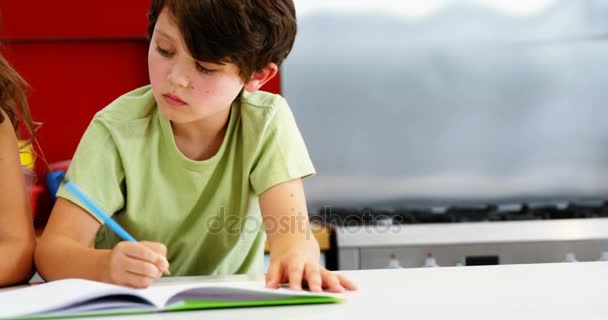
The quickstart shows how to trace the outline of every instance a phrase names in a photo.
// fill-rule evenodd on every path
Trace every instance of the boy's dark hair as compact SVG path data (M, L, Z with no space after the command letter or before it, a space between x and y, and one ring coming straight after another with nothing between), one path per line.
M295 40L297 28L294 4L292 0L153 0L148 16L149 21L148 36L151 39L155 24L161 11L165 8L176 23L181 32L188 51L197 60L215 63L223 63L228 62L236 64L239 68L241 78L246 82L254 72L262 70L268 63L273 62L279 66L289 53Z

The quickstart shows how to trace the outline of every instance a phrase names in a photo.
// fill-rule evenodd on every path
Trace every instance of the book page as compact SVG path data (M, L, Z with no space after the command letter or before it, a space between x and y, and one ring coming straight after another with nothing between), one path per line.
M167 283L155 285L149 288L135 290L141 292L141 295L145 296L156 305L167 307L177 304L184 300L203 300L236 301L271 300L290 297L317 297L321 296L326 297L340 298L341 296L337 294L327 293L315 293L307 291L298 291L285 288L273 289L265 288L265 282L256 282L249 281L245 282L215 282L207 283L203 282L187 284L175 284Z
M63 308L44 313L44 315L63 316L67 316L82 315L82 316L94 314L95 315L101 315L105 313L111 313L116 314L116 313L137 311L141 312L148 311L155 311L158 309L149 303L143 303L140 301L125 299L125 296L107 296L109 297L101 298L93 303L83 303L71 306L68 308Z
M140 308L146 304L153 306L148 301L135 290L130 288L98 282L80 279L65 279L45 283L8 291L0 292L0 302L2 306L0 309L0 318L6 318L62 311L68 313L71 306L76 306L81 307L88 301L101 297L111 295L131 295L141 298L139 304ZM107 308L108 301L105 301L105 307ZM95 308L95 306L89 306L86 308Z

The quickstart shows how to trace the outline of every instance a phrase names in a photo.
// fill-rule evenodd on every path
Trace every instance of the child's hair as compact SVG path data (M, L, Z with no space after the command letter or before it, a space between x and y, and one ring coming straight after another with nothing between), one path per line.
M254 72L262 70L268 63L273 62L279 66L289 53L294 43L297 30L295 8L292 0L153 0L148 16L149 20L148 35L151 40L155 24L161 11L166 8L180 30L188 50L192 57L198 60L222 64L226 62L233 63L238 66L241 78L246 82Z
M29 136L26 142L21 147L31 144L35 137L35 125L32 120L27 101L27 95L29 87L22 77L13 69L5 58L0 53L0 108L5 111L17 134L19 133L20 123L20 119L24 124L29 133ZM0 123L4 121L4 117L0 112Z

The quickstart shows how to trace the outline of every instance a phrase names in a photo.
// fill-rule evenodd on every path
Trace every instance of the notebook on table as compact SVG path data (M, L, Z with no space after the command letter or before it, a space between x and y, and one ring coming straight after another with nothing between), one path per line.
M343 297L338 294L290 290L285 288L273 289L264 288L264 282L251 282L167 283L161 283L145 289L137 289L82 279L64 279L12 290L0 292L0 319L50 319L54 318L111 315L147 313L225 308L305 304L334 303L342 301Z

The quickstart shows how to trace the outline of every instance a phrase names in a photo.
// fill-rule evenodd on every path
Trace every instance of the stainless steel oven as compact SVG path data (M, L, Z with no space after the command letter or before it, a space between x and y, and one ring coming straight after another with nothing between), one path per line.
M334 232L338 269L365 269L407 267L477 265L590 261L608 258L608 205L600 200L586 203L572 203L533 205L528 204L464 205L441 207L387 209L327 207L313 218L333 227Z

